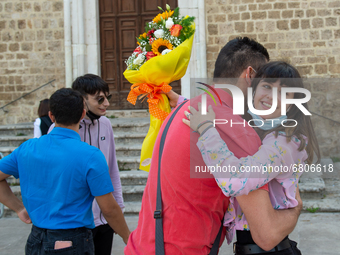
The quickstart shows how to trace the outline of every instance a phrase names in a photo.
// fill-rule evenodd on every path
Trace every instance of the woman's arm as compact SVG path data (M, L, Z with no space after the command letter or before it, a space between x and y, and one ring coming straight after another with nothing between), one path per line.
M34 123L34 138L38 138L41 137L42 133L41 132L40 126L41 122L41 119L39 118L37 118Z

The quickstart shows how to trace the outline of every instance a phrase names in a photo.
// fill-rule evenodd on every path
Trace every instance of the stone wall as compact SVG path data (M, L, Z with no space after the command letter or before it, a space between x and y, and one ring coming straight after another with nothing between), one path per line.
M268 50L272 60L285 60L296 66L304 77L340 78L340 0L321 1L305 0L205 0L205 6L206 10L207 54L208 77L213 77L214 64L220 49L230 40L238 36L247 36L255 39L264 45ZM340 107L340 103L335 94L339 95L340 89L335 84L323 87L317 86L311 87L312 97L310 104L311 110L330 119L314 116L312 118L322 151L323 156L339 156L340 150L340 143L338 137L339 124L328 119L340 121L340 117L336 112Z
M0 32L1 36L0 45L0 107L19 97L52 80L55 79L54 86L49 85L18 101L5 108L8 112L0 111L0 124L9 124L33 121L37 116L37 110L40 100L47 98L57 89L64 86L65 75L64 58L64 33L63 0L0 0Z

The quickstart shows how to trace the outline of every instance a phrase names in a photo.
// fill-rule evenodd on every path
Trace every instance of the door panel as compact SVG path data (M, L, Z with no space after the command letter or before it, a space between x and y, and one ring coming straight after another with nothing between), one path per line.
M136 38L139 34L144 33L145 23L150 21L160 12L157 6L161 6L164 10L167 2L174 9L177 5L177 0L99 0L100 20L100 34L101 56L101 74L103 79L109 84L110 92L113 96L111 100L109 109L130 109L134 108L138 109L147 108L148 105L146 101L142 102L137 102L135 106L126 101L131 85L124 77L123 74L126 68L125 60L129 57L137 46ZM177 93L181 92L180 80L170 84Z

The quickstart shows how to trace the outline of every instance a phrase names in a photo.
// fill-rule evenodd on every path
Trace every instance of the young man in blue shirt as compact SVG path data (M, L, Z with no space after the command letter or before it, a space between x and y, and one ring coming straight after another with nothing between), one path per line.
M26 245L26 254L51 254L57 250L79 254L94 254L94 249L92 233L90 229L94 228L94 223L92 211L92 202L95 197L104 216L109 224L123 239L126 244L130 233L121 210L119 206L112 195L113 187L109 176L107 163L104 156L100 150L81 141L78 133L79 129L79 123L85 114L83 97L80 93L71 89L60 89L53 94L50 99L50 110L49 115L51 119L55 123L55 127L51 133L38 139L31 139L24 143L12 153L0 161L0 201L10 208L16 211L21 220L28 223L32 220L33 226ZM20 178L21 189L23 204L19 201L11 191L5 179L11 175Z

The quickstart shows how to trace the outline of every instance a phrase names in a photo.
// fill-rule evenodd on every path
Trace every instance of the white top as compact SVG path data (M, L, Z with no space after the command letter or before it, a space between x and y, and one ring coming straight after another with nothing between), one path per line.
M41 123L41 119L39 118L37 118L34 123L34 138L38 138L42 136L41 130L40 127Z

